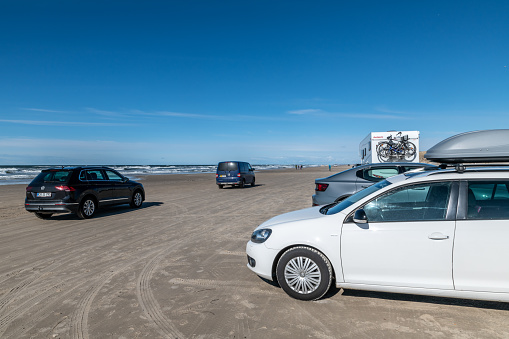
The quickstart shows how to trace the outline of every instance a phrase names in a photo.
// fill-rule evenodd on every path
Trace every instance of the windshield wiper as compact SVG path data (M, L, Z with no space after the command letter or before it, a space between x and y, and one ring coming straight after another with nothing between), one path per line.
M319 211L319 212L323 214L327 214L327 211L331 208L337 205L340 202L335 202L330 204L329 204L322 207Z

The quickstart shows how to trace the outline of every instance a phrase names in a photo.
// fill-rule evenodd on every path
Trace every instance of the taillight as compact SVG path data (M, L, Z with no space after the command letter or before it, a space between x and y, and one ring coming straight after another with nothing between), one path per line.
M237 177L241 177L241 174L239 173L238 172Z
M30 186L26 187L26 189L27 193L29 190L30 192L32 188L33 187Z
M217 179L219 175L216 173L216 177Z
M322 192L326 190L328 188L329 184L327 184L317 183L316 186L315 190L318 191Z
M58 190L70 192L75 191L75 188L67 186L56 186L55 188Z

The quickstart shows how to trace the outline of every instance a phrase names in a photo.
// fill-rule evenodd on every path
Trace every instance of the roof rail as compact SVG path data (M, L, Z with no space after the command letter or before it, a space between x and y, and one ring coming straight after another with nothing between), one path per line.
M509 163L501 163L497 164L489 163L473 163L465 164L461 163L453 164L443 163L438 166L440 170L450 169L454 169L458 173L464 173L467 169L471 169L474 171L489 171L494 169L494 166L498 170L502 170L509 171ZM435 173L441 173L439 171Z

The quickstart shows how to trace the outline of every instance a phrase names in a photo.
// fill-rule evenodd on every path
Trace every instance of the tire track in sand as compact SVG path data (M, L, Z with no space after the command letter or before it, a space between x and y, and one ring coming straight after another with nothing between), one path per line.
M147 263L140 274L137 284L137 291L138 299L143 311L147 317L157 328L159 333L163 335L164 338L181 339L185 337L168 318L165 317L159 304L155 298L150 287L150 281L155 269L166 253L169 249L165 249L158 254Z

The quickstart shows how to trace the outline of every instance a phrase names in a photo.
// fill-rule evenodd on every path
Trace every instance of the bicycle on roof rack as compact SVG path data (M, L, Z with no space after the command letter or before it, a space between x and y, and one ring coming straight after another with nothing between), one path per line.
M387 141L382 141L377 145L376 150L378 158L380 162L389 162L406 161L410 162L414 160L416 156L416 147L413 143L409 141L408 135L403 136L401 132L397 133L395 138L391 135L387 136Z

